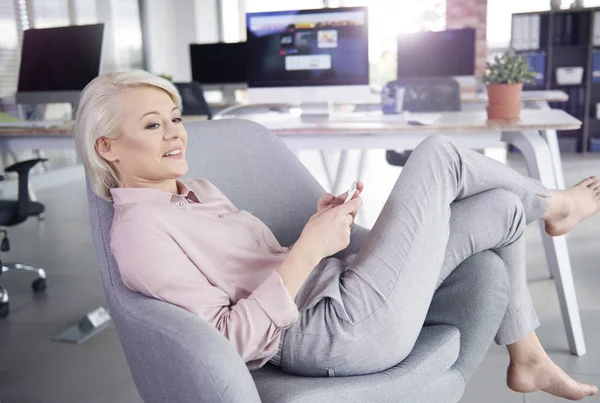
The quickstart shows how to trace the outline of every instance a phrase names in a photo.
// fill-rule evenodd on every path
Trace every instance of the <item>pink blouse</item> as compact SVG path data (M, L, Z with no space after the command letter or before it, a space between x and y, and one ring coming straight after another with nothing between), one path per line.
M250 370L260 368L277 352L281 330L291 326L299 317L298 309L276 270L289 253L289 248L281 246L273 234L265 224L247 211L237 209L217 187L205 179L178 181L179 195L148 188L117 188L111 190L115 211L111 234L111 247L125 285L134 291L181 307L199 316L218 329L234 346Z

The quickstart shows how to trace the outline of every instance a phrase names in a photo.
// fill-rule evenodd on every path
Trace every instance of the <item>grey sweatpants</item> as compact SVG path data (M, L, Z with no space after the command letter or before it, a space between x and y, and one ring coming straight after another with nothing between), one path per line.
M493 250L505 262L510 284L510 296L508 306L495 340L499 344L509 344L525 336L539 325L526 284L524 231L527 224L540 218L548 207L548 202L540 196L549 196L548 190L539 182L523 176L506 166L471 150L457 148L445 137L437 135L428 138L415 149L400 175L380 215L359 252L346 261L333 258L325 259L314 269L295 299L300 311L299 320L282 332L279 356L281 368L286 372L306 375L323 376L323 368L333 368L337 375L346 376L378 372L396 365L409 355L422 328L434 293L446 277L467 258L485 250Z

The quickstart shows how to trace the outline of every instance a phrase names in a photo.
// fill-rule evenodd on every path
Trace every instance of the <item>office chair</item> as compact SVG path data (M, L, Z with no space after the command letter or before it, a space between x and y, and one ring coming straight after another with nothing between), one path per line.
M213 114L211 109L205 99L203 90L201 86L198 82L193 81L188 83L178 82L180 83L173 83L178 89L182 99L183 108L182 115L206 115L208 119L212 119Z
M449 77L440 77L438 78L409 78L397 80L396 83L404 86L405 90L403 104L403 110L411 112L428 112L461 111L460 91L460 87L457 81ZM392 150L387 150L386 155L386 160L390 165L399 166L404 166L412 150L406 150L399 152Z
M0 227L4 227L17 225L23 222L30 216L39 216L43 213L45 209L44 205L38 202L34 202L29 199L28 179L30 170L39 162L45 162L47 159L33 159L17 163L6 168L5 172L17 172L18 176L18 200L0 200ZM36 273L39 277L32 282L32 288L37 294L45 291L47 284L45 271L40 268L17 262L5 263L0 260L0 276L6 272L13 271L27 271ZM7 291L0 285L0 319L9 315L9 299ZM3 236L0 246L0 251L6 251L10 250L10 243L6 229L0 229L0 232ZM4 180L4 176L0 176L0 181Z

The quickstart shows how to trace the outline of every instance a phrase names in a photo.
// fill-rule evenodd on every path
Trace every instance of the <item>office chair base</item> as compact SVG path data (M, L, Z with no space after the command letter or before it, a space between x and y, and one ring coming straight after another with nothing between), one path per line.
M45 291L47 287L47 277L45 272L43 269L25 264L21 263L13 262L3 263L1 273L13 271L25 271L32 272L37 274L38 278L32 282L31 286L35 293L39 293Z
M4 318L8 316L9 312L9 300L7 291L0 285L0 318Z

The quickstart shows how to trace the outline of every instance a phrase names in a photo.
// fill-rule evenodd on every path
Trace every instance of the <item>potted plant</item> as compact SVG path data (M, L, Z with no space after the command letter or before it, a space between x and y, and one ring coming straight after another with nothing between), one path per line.
M496 56L493 63L486 63L486 72L483 78L487 88L488 100L488 104L486 108L489 119L515 119L519 118L521 107L520 97L524 81L535 84L534 80L535 72L531 70L528 62L525 56L515 54L511 52L506 52L500 57Z

